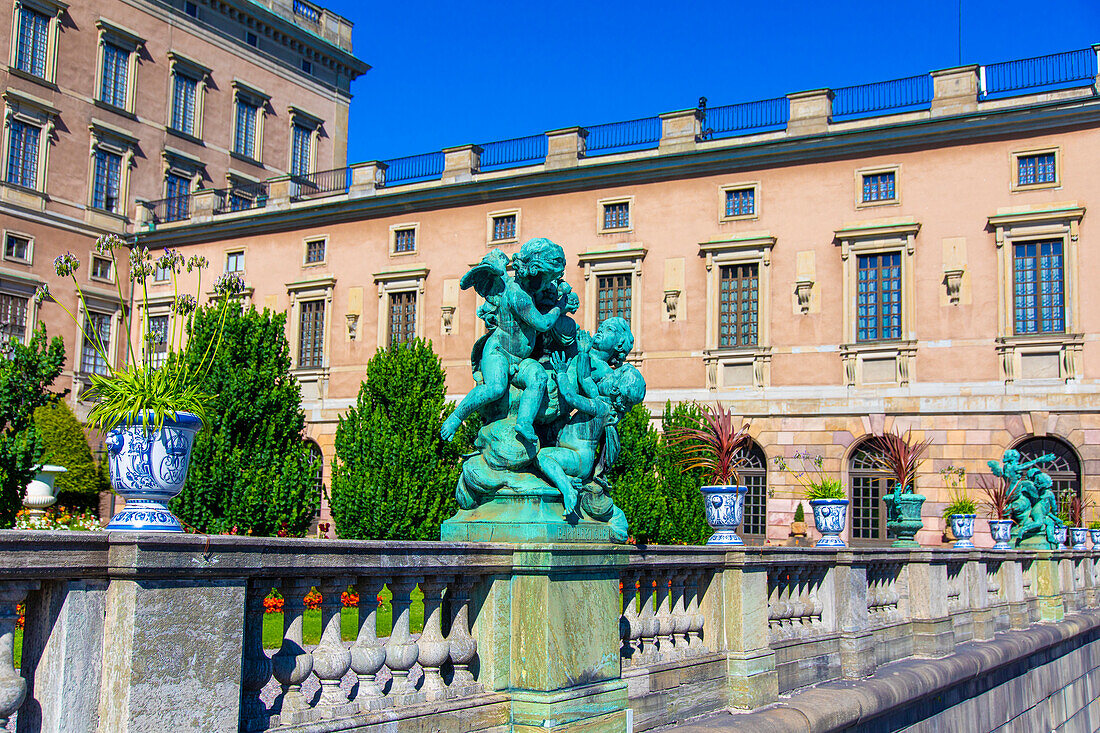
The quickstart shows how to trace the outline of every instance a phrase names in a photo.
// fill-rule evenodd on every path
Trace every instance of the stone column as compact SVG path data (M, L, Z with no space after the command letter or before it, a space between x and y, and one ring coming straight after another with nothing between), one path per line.
M694 150L701 135L703 111L699 109L694 108L660 114L661 124L661 136L658 149L659 153L676 153Z
M971 615L973 628L973 640L984 641L993 639L995 634L993 612L989 605L988 578L984 563L979 562L978 551L972 549L969 553L971 557L964 565L963 574L963 583L968 595L968 606Z
M947 606L947 564L938 559L936 553L929 551L912 551L907 568L909 604L914 638L914 655L933 658L945 656L954 652L955 642L953 629Z
M868 582L866 565L857 562L853 552L838 552L835 570L835 592L837 627L839 634L841 673L844 678L856 679L868 676L875 670L874 638L871 631L868 607Z
M452 183L469 181L480 171L480 156L482 152L482 147L475 145L465 145L444 149L444 168L441 179L445 183Z
M787 95L790 107L787 134L793 136L825 134L828 130L828 126L831 115L831 105L834 96L832 90L826 88L800 92Z
M581 127L570 127L546 132L548 148L545 164L546 169L553 169L578 166L579 159L584 157L588 130Z
M191 194L191 200L192 206L191 217L192 221L207 221L214 215L218 200L218 193L213 189L203 189Z
M933 98L931 104L931 117L969 113L977 110L979 89L979 65L968 65L931 71L933 82Z
M370 161L351 165L351 183L348 194L350 198L358 198L375 194L378 187L383 186L385 179L385 173L388 167L386 163L379 161Z
M279 176L268 181L268 198L266 208L280 208L285 207L290 204L292 183L290 176Z
M768 646L768 590L766 566L746 563L746 554L740 550L726 553L725 568L713 576L703 596L704 622L704 638L713 640L712 649L726 652L729 706L750 709L773 702L778 698L778 679L774 652Z
M1001 578L1002 594L1008 605L1009 625L1011 630L1019 630L1026 629L1030 624L1027 600L1024 591L1023 567L1017 556L1007 557L1001 565Z
M1066 609L1062 593L1062 588L1060 568L1060 560L1050 551L1034 550L1036 558L1033 563L1033 583L1039 607L1040 621L1059 621L1063 619Z

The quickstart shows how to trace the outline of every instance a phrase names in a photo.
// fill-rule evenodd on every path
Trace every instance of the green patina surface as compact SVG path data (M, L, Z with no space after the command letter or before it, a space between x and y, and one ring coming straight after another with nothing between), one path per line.
M1051 477L1039 468L1040 464L1052 462L1055 456L1046 454L1025 462L1018 450L1010 449L1005 451L1002 462L988 461L992 473L1004 481L1010 492L1009 514L1013 522L1012 537L1017 547L1043 549L1056 549L1059 544L1056 535L1057 530L1066 526L1057 515L1059 508Z

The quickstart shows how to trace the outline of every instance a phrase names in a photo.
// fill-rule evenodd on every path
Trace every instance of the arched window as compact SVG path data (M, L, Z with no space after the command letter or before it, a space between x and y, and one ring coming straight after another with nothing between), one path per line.
M869 438L861 443L851 455L849 459L849 481L851 489L851 537L854 543L870 543L887 540L885 505L882 501L882 497L892 490L893 479L884 467L882 461L882 453Z
M312 440L306 439L306 443L311 455L316 460L314 475L314 484L317 495L317 507L315 511L315 516L319 517L321 513L321 506L324 501L324 492L325 488L323 478L324 462L324 458L322 450L316 442Z
M1052 478L1054 491L1060 496L1064 492L1073 492L1074 495L1081 496L1081 477L1080 462L1073 447L1064 441L1051 437L1030 437L1021 442L1014 448L1021 453L1023 461L1030 461L1044 454L1051 454L1055 457L1052 462L1042 464L1038 466Z
M758 444L752 442L737 452L743 463L738 472L741 483L748 488L745 500L742 534L748 537L766 538L767 522L767 458Z

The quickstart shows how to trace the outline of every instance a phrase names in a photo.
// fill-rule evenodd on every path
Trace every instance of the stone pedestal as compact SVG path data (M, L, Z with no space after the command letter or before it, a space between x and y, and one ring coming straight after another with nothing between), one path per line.
M547 489L540 493L517 494L504 489L492 500L471 510L460 510L455 516L443 522L441 528L441 539L446 542L465 542L558 543L585 542L611 543L611 532L608 524L587 519L564 519L560 493Z
M1038 600L1040 619L1044 621L1061 621L1065 615L1065 607L1061 593L1060 560L1050 556L1050 553L1042 553L1044 555L1035 560L1032 568L1034 589Z
M947 606L947 567L945 562L932 562L934 556L932 552L914 553L907 569L908 578L907 589L913 632L913 652L915 656L930 657L942 657L954 652L955 646L954 632Z

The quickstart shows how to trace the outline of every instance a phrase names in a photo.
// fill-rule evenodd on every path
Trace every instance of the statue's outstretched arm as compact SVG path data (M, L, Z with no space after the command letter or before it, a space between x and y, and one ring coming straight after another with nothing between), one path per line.
M576 409L589 415L595 416L601 413L599 402L579 394L569 379L566 373L569 367L569 363L561 352L556 352L550 356L551 364L558 375L558 386L560 395L565 402ZM588 372L590 368L589 357L587 353L581 352L572 360L577 366L578 383L588 377Z

